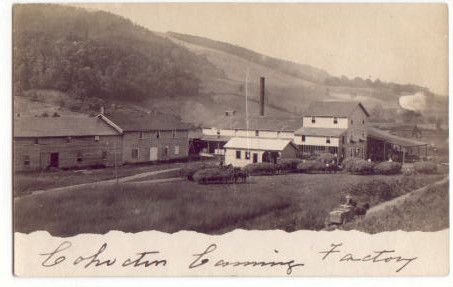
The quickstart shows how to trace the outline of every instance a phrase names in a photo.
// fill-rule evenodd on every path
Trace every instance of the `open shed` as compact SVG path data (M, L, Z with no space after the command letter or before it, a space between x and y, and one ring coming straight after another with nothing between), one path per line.
M428 144L414 139L400 137L383 130L371 127L368 127L368 133L367 144L368 158L370 158L374 161L384 161L390 159L404 163L408 161L412 161L423 156L428 156Z

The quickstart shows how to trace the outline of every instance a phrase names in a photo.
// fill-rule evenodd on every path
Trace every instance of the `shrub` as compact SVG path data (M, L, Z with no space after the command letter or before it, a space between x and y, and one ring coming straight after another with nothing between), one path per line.
M375 174L391 175L398 174L401 172L401 168L402 166L400 163L396 162L382 162L376 165L375 165L373 170Z
M278 161L279 169L286 171L296 171L297 169L298 163L299 165L302 161L301 159L295 158L286 158L282 159L279 159Z
M325 170L325 164L324 164L319 161L306 161L299 164L298 163L297 170L300 172L306 173L317 172Z
M230 169L216 168L207 168L199 170L193 174L193 180L197 182L198 183L208 183L225 182L229 179L230 179L232 174L232 170Z
M432 174L437 173L437 166L435 163L431 162L426 162L426 161L424 162L418 162L414 163L414 168L416 173Z
M374 180L356 183L348 186L342 190L342 194L348 194L352 196L356 201L364 203L368 203L372 206L377 204L391 199L396 196L395 192L390 184L383 180L379 179L372 179Z
M344 168L349 172L355 174L359 174L363 175L370 174L373 172L373 163L367 161L362 159L356 158L352 158L352 159L344 161Z
M216 167L216 164L212 162L201 162L181 169L180 174L183 177L191 181L193 181L193 175L199 170L205 169L208 168L212 168Z
M326 164L334 162L336 162L336 158L333 154L329 153L323 153L319 155L318 160L323 163Z
M253 163L246 166L245 165L245 170L248 175L274 175L277 169L276 165L272 163Z

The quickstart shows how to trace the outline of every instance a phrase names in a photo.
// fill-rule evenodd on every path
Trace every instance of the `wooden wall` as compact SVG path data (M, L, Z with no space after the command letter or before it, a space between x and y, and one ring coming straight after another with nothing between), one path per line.
M59 168L68 168L87 167L97 165L113 166L115 163L115 155L116 153L117 164L121 164L121 136L117 135L100 136L97 142L94 136L72 137L60 137L38 138L37 144L34 138L16 138L13 140L14 160L14 168L16 171L37 170L47 168L50 164L50 153L58 153L59 161ZM30 158L29 165L25 165L24 161L27 156ZM104 159L102 153L106 153ZM77 161L80 155L81 161Z
M150 147L157 147L158 151L157 161L161 161L179 159L188 157L189 149L189 145L188 130L177 130L173 138L173 131L159 131L159 137L157 137L157 131L149 132L143 132L141 139L140 136L140 132L124 132L123 137L123 143L122 147L123 153L123 163L150 162ZM138 149L138 158L132 158L132 149ZM168 147L168 152L166 156L164 151L165 147ZM179 147L179 153L175 153L175 147Z

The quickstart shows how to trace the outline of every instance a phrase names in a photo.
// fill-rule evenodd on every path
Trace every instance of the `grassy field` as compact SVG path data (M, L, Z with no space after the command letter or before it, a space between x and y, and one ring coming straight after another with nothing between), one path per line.
M204 233L217 234L228 232L237 228L252 229L280 229L288 231L303 229L319 230L323 228L326 215L344 199L344 195L352 190L365 186L371 189L388 189L392 198L438 180L443 176L436 175L428 176L363 176L344 174L287 174L289 175L252 177L247 184L211 185L199 185L193 182L184 181L144 185L126 184L64 190L65 191L42 193L16 199L14 209L14 230L27 233L37 230L46 230L56 236L69 236L80 233L104 233L110 230L119 230L127 232L136 232L146 230L158 230L166 232L175 232L181 230L193 230ZM380 201L374 199L371 203L376 204Z
M449 227L449 205L448 182L441 185L432 186L422 193L415 195L411 195L400 204L394 206L390 206L373 214L368 216L363 220L350 223L345 226L346 231L353 229L371 233L400 230L409 231L438 231Z
M80 184L84 183L88 183L111 179L115 179L115 170L112 166L107 168L79 170L61 170L50 172L20 172L14 174L13 183L14 196L16 197L29 194L33 191ZM118 177L122 177L134 175L140 173L165 169L181 168L199 164L199 161L193 161L189 162L173 163L142 164L126 165L118 167L117 171ZM169 176L167 174L156 176L151 176L146 179L155 179ZM179 172L173 172L173 175L177 173Z

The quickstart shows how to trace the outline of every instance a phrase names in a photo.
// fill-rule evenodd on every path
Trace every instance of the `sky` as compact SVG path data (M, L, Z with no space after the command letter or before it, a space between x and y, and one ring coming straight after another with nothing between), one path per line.
M130 19L135 23L157 32L165 32L170 31L195 35L226 42L244 47L266 55L284 59L320 68L335 76L360 77L403 83L413 83L430 88L433 92L446 95L448 91L448 12L445 4L290 4L189 3L133 3L111 4L78 4L85 8L105 10Z

